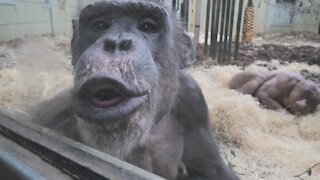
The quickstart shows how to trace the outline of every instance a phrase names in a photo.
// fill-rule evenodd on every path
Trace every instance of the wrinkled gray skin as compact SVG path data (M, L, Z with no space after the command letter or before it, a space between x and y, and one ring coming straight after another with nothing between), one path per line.
M78 20L73 21L74 32L72 42L72 63L74 67L75 85L73 100L70 108L50 121L45 125L69 137L88 145L168 179L238 179L225 165L219 155L218 149L213 139L208 123L208 115L206 103L200 89L193 79L182 72L181 68L191 64L195 61L195 54L192 42L188 35L182 28L176 19L163 8L157 4L149 2L115 1L100 1L87 6L82 10ZM183 164L188 174L177 172Z
M229 88L234 89L246 94L250 94L258 98L259 102L263 105L270 109L279 110L284 109L288 109L292 113L298 115L303 115L315 112L317 107L320 103L320 91L318 87L312 81L306 80L300 76L293 73L285 72L263 72L245 71L235 75L229 82Z

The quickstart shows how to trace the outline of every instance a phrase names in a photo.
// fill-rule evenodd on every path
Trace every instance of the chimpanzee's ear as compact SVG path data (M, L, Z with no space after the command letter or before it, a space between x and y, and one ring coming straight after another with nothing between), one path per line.
M196 60L196 56L194 43L193 42L191 38L187 32L183 29L180 35L180 39L178 41L178 47L180 50L181 61L180 66L182 69L188 67L193 64Z
M72 28L74 31L76 27L77 29L78 23L78 19L77 18L73 18L72 21Z

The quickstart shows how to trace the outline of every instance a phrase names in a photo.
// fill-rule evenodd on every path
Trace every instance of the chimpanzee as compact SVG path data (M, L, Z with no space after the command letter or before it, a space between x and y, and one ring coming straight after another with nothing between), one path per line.
M258 98L261 104L265 106L270 109L278 110L279 109L287 109L292 113L298 115L303 115L315 112L317 107L320 103L320 90L313 81L307 80L296 74L288 72L265 72L245 71L235 75L229 82L229 88L234 89L246 94L250 94Z
M67 136L168 179L238 179L234 173L229 170L220 157L218 149L212 136L208 121L208 109L201 91L193 79L183 72L182 68L192 64L195 60L195 50L191 39L174 16L159 4L148 1L117 1L98 1L88 5L81 11L79 18L73 21L72 56L72 62L74 69L74 86L72 102L68 109L51 120L45 125ZM179 173L181 168L185 166L183 173Z

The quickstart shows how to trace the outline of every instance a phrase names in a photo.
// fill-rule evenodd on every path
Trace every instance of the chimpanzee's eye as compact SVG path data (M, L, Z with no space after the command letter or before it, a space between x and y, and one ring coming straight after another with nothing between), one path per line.
M158 25L153 19L149 18L144 18L146 19L141 20L138 25L138 29L141 31L148 33L153 33L158 31Z
M98 30L104 30L110 27L111 25L111 23L101 20L95 20L97 21L93 21L92 26L93 27Z

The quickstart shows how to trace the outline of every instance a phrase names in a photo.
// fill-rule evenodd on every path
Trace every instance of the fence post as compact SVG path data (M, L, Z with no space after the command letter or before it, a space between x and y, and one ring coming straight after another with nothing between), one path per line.
M56 22L54 9L54 5L52 0L49 0L49 10L50 14L51 28L51 33L52 35L56 35Z
M210 12L211 4L211 0L207 0L207 5L206 14L206 18L205 33L205 43L204 54L207 54L208 48L208 40L209 28ZM212 12L213 14L213 11ZM212 34L211 35L212 37Z
M228 51L227 49L228 53L227 51L228 58L227 56L228 63L227 61L228 64L230 62L231 54L232 47L233 31L234 15L235 7L235 0L232 0L231 7L231 16L230 14L231 18L230 25L229 36Z
M238 15L237 20L237 26L236 39L235 44L234 59L236 60L238 56L239 41L240 37L240 30L241 26L242 14L243 4L243 0L240 0L239 3Z
M223 47L224 40L223 42L224 39L223 37L224 35L225 21L226 13L225 15L226 5L226 0L222 0L222 6L220 26L219 48L218 53L219 53L218 56L218 63L221 63L222 57L223 49L224 45Z
M197 43L199 42L200 31L201 11L201 0L196 0L196 11L195 22L194 37L194 42Z
M221 7L220 9L221 0L213 0L212 5L212 14L211 37L211 41L210 56L214 59L216 58L216 54L218 45L217 42L219 26L220 12Z
M231 0L227 0L226 9L225 25L224 42L223 50L222 63L226 64L226 61L228 44L229 40L228 42L229 29L230 13ZM231 38L230 36L229 38Z

